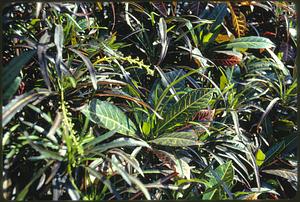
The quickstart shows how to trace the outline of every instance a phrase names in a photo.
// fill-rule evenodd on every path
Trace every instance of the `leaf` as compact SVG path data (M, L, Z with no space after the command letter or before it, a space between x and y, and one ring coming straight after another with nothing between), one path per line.
M166 112L166 116L164 120L159 120L157 124L157 132L161 132L178 123L183 123L185 122L195 114L195 112L208 107L208 104L212 97L214 91L212 90L209 92L203 95L203 90L199 89L189 92L185 95Z
M137 137L137 131L136 127L132 121L124 114L124 112L114 105L110 103L105 101L101 101L97 99L93 99L87 107L83 108L82 113L87 117L93 122L107 129L112 130L117 130L117 132L126 135L130 136Z
M274 60L277 68L281 70L284 74L285 76L289 75L289 71L282 62L273 51L268 48L266 48L266 49Z
M110 153L117 154L119 158L122 158L123 162L125 162L130 165L138 172L144 177L144 174L141 168L137 159L123 151L124 150L118 149L114 148L116 149L112 149L108 151ZM141 149L141 147L136 147L139 148Z
M117 157L113 154L111 158L112 169L115 171L117 171L128 184L129 185L130 185L131 187L132 183L129 176L130 176L125 170L125 169L123 165L117 158Z
M249 193L251 194L247 194L242 196L237 199L239 200L257 200L258 196L262 193Z
M146 122L143 122L142 129L142 130L145 135L149 135L149 134L151 131L151 127L150 123Z
M208 19L210 19L214 20L214 22L211 27L209 31L213 33L213 29L214 30L222 23L224 18L228 13L227 8L227 4L225 3L219 3L221 4L217 4L211 12L209 12L209 16L205 17Z
M270 102L265 111L261 117L259 123L257 125L257 130L259 130L260 126L265 118L271 110L276 103L276 102L280 100L281 99L277 97L275 98Z
M42 168L39 169L33 176L33 177L29 183L27 183L27 184L19 193L16 197L15 201L20 201L24 200L24 199L28 192L31 185L40 177L53 162L54 161L50 161L47 165Z
M159 66L154 65L155 68L159 73L161 77L161 82L162 82L164 86L170 86L170 82L169 82L167 77L163 71ZM171 86L169 90L170 90L171 94L174 95L174 98L177 102L179 99L179 98L173 86Z
M176 158L175 161L176 162L175 169L178 174L179 177L183 178L190 179L191 172L191 168L187 162L180 158Z
M156 66L159 66L165 57L166 56L168 47L169 41L167 37L167 25L165 20L163 19L165 18L160 18L159 22L158 26L159 24L159 33L161 45L162 46L159 60Z
M161 2L151 2L151 4L154 8L158 10L162 16L167 17L168 14L167 9L165 3Z
M122 137L108 143L102 144L93 148L90 150L86 150L86 152L91 153L100 153L109 149L113 148L129 146L134 147L140 146L144 147L151 148L145 141L141 140L134 140L136 139Z
M63 61L62 54L64 38L63 28L62 25L56 25L55 29L54 38L54 42L56 46L57 50L57 53L55 63L56 70L59 77L61 78L61 70L60 66Z
M166 146L183 147L188 146L199 145L199 143L197 140L198 138L196 134L192 132L173 132L175 133L164 134L155 139L150 141L156 144Z
M221 184L224 183L227 187L231 186L233 182L234 172L231 161L229 161L224 164L219 165L216 169L215 171L219 179L214 178L216 177L211 177L209 181L209 186L212 187L217 185L221 183ZM205 192L202 199L207 200L216 199L220 199L218 193L223 190L218 189L220 188L216 188L211 191L207 192L206 190ZM210 173L214 176L211 170Z
M99 181L100 179L102 183L105 184L110 191L112 193L116 196L118 197L116 198L120 198L119 194L116 191L111 184L111 182L104 176L99 172L95 170L94 169L89 167L85 167L86 170L95 177L99 179Z
M129 179L135 184L136 184L137 187L142 191L145 196L147 200L151 200L151 198L150 194L144 184L137 178L131 175L128 175Z
M89 147L91 147L102 142L107 139L111 137L116 133L117 129L110 131L93 139L89 142L86 145L85 143L83 147L86 149Z
M26 51L22 53L18 56L14 57L9 63L9 64L4 67L2 73L3 71L2 80L3 88L6 93L6 88L10 88L11 85L14 85L14 81L19 74L24 65L29 62L36 53L36 50L32 50L30 51Z
M203 67L208 66L207 59L208 58L205 58L197 47L193 49L192 52L192 57L195 61L195 62L200 65L197 66Z
M50 95L50 92L44 89L39 89L41 90L33 90L20 96L18 96L9 103L8 105L4 106L2 113L2 127L4 127L15 115L18 112L24 107L31 102L32 102L40 97Z
M293 148L297 147L297 144L295 144L296 143L298 142L297 138L299 137L296 135L290 135L286 137L282 141L277 143L267 150L266 154L266 158L265 159L264 164L266 164L270 162L277 156L281 154L283 154L284 150L286 150L288 148ZM293 143L296 145L292 145Z
M228 7L229 7L232 19L232 23L236 33L238 37L244 36L248 30L247 25L246 18L243 13L239 11L237 15L237 13L232 6L230 2L227 2Z
M20 78L22 77L16 77L12 82L8 88L4 88L3 91L4 91L3 94L3 100L8 100L15 94L19 87L22 79ZM4 78L6 77L1 77Z
M221 43L230 41L234 39L234 35L232 33L231 35L225 34L218 34L216 38L215 37L215 41L218 43Z
M65 159L61 156L60 156L59 152L55 153L57 152L51 151L40 146L34 143L28 138L27 138L29 142L30 145L43 156L44 159L52 159L60 161L62 161Z
M70 197L72 201L76 201L80 199L80 195L79 191L75 189L71 182L69 181L66 185L67 192Z
M211 60L212 61L216 64L214 65L221 66L219 65L226 66L233 66L240 63L242 58L238 57L235 55L231 55L219 53L215 55L214 56Z
M163 162L164 166L165 166L171 169L176 172L177 172L179 177L184 178L190 179L190 171L191 169L189 165L185 161L174 156L174 155L162 150L152 149L151 151L156 155L159 160Z
M230 42L230 43L223 45L217 47L224 47L224 46L229 49L233 48L238 49L247 49L251 48L253 49L270 48L275 47L274 43L267 38L263 37L253 36L248 36L250 37L245 37L237 38Z
M297 183L298 179L298 176L296 168L295 170L279 169L273 169L271 170L263 170L262 172L277 176L287 179L289 181L296 181Z
M48 66L47 60L47 56L46 58L47 53L46 53L48 48L51 46L47 45L48 42L49 44L50 39L50 35L46 31L44 35L40 38L39 43L37 47L37 51L38 59L40 67L40 70L42 74L42 76L49 90L51 90L50 83L50 79L48 73L47 64Z
M163 162L164 166L166 166L171 169L174 170L176 170L175 165L176 167L175 159L174 155L170 154L167 152L162 150L152 149L153 150L149 150L162 162Z
M90 74L91 79L94 89L97 90L97 84L96 73L94 67L89 58L84 55L79 51L71 48L69 48L72 52L76 53L84 62L87 67Z
M266 155L259 149L256 154L256 164L259 166L261 166L264 162Z

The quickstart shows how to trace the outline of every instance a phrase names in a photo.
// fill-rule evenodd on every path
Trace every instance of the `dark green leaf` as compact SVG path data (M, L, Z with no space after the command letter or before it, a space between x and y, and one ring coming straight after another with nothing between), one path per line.
M9 64L4 67L2 73L3 71L2 79L3 89L10 88L11 85L15 85L13 83L17 76L19 75L22 68L25 64L29 62L36 53L36 50L32 50L30 51L26 51L22 53L18 56L13 58L10 62Z
M84 62L87 67L90 74L91 79L94 89L97 90L97 84L96 73L94 67L89 58L84 55L79 51L71 48L68 48L72 51L78 55Z

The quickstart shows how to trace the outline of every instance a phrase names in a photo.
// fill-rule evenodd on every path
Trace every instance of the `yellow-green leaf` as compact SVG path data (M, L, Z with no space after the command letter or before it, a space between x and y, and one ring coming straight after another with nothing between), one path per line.
M256 163L259 167L260 166L262 165L264 161L266 156L262 151L262 150L259 149L256 154Z

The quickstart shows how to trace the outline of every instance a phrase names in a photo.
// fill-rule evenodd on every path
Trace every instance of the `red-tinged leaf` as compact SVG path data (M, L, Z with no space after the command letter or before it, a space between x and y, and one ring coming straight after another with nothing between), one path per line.
M241 62L241 58L238 57L233 55L219 54L217 54L215 58L211 59L216 65L228 66L232 66L240 63Z
M276 34L277 33L266 31L268 32L264 32L263 35L264 36L274 36L275 38Z

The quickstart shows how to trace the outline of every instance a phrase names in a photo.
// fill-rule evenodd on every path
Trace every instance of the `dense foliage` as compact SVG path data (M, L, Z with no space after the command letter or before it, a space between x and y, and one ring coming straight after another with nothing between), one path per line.
M295 60L296 54L296 16L294 3L280 2L260 2L251 1L235 3L223 2L173 2L85 3L15 3L6 6L3 11L3 27L2 110L3 192L6 199L28 200L39 199L105 200L112 199L264 199L293 198L297 192L297 179L296 90L297 86Z

